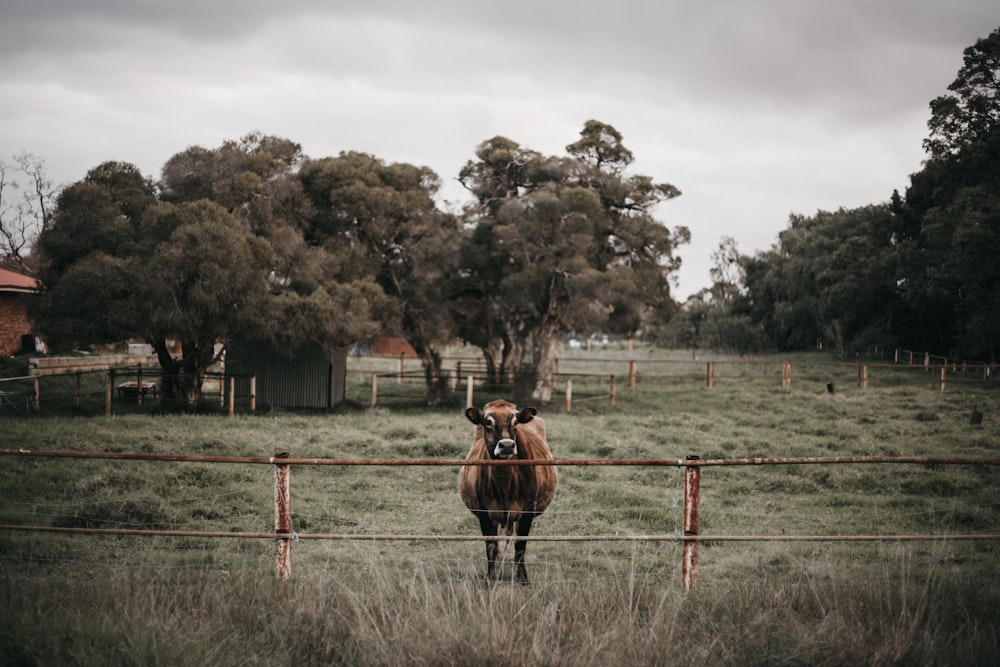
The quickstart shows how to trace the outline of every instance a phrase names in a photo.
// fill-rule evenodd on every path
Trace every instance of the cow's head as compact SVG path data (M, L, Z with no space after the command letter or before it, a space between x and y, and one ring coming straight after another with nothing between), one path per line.
M503 400L498 400L487 404L482 413L475 407L466 408L465 414L470 421L483 429L483 434L487 452L491 458L505 459L516 458L521 454L518 450L515 434L518 425L531 421L538 412L534 407L528 407L518 410L515 405Z

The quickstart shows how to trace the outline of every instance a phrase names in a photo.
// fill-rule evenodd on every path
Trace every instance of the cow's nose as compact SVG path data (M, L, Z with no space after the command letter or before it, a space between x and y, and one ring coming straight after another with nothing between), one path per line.
M512 439L502 439L497 442L494 451L494 456L501 458L509 458L516 455L517 452L516 447L516 442Z

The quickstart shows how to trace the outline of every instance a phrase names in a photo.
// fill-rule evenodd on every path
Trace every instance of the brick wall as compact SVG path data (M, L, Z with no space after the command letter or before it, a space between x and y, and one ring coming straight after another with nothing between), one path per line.
M31 332L31 326L27 317L21 295L9 293L0 293L0 355L5 356L15 355L21 348L21 336Z

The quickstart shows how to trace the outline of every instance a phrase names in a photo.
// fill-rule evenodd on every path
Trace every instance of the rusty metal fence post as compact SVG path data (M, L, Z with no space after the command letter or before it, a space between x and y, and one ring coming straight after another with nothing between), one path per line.
M699 528L700 466L693 466L687 465L684 471L683 531L683 537L698 537ZM697 578L698 556L698 544L696 539L685 539L682 545L682 585L684 590L690 590L695 587ZM688 455L685 460L690 461L701 459L696 455Z
M290 458L290 453L276 453L272 460L275 466L275 490L274 494L275 508L275 532L289 537L278 537L276 543L276 576L280 579L289 579L291 572L291 542L292 538L290 506L291 502L290 485L291 466L287 463L279 463L278 460Z

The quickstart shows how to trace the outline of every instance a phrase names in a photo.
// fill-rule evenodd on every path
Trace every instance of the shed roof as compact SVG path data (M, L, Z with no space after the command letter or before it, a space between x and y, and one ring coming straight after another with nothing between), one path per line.
M39 281L35 278L4 269L0 269L0 292L33 292L38 290L40 286Z

